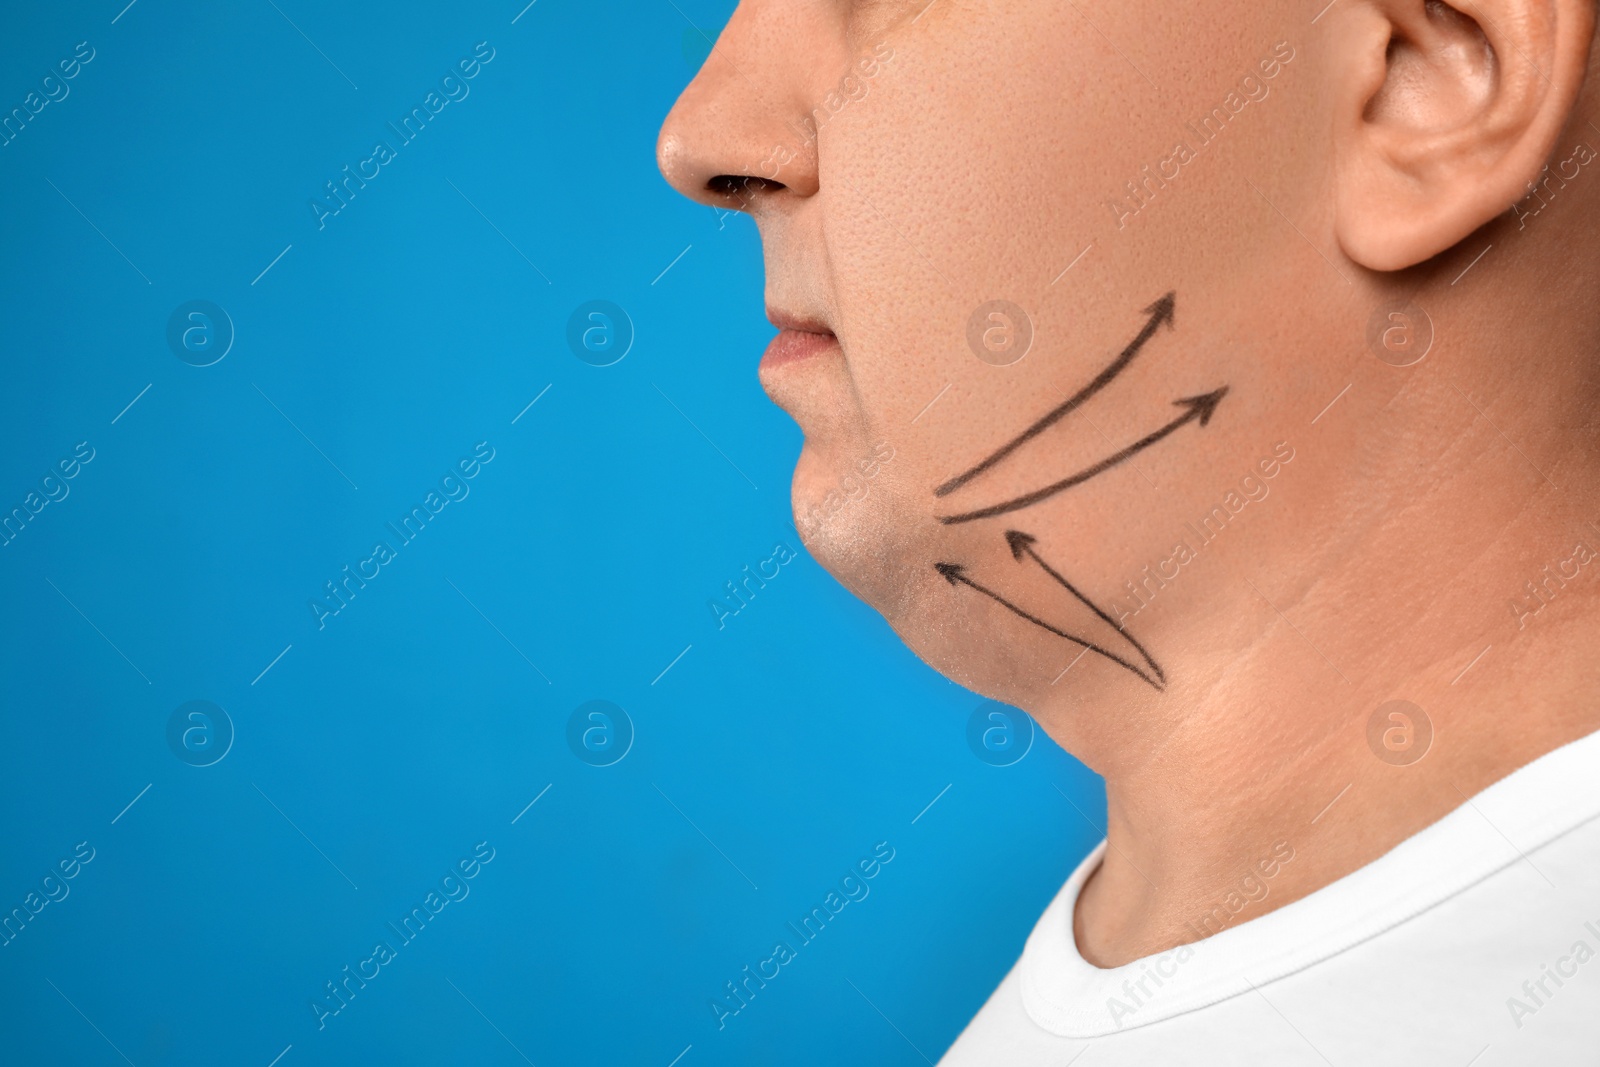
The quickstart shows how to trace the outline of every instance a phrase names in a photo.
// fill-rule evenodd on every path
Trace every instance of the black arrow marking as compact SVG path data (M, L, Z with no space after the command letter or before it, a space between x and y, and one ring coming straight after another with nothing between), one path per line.
M1048 564L1033 547L1037 540L1034 536L1017 530L1010 530L1005 535L1015 560L1020 562L1024 554L1030 557L1047 573L1076 598L1100 618L1119 632L1141 655L1160 681L1165 682L1164 672L1139 641L1130 634L1067 579Z
M935 496L943 496L959 488L1000 462L1022 445L1076 409L1106 386L1127 366L1163 323L1171 329L1174 321L1175 293L1170 292L1144 310L1151 317L1141 331L1116 359L1104 368L1096 378L1031 425L1021 434L970 469L939 486L935 491Z
M1159 691L1164 688L1164 683L1154 680L1125 659L1082 638L1057 628L1031 614L965 575L963 565L948 563L936 563L935 568L951 585L964 584L982 593L1020 617L1054 634L1099 654L1135 674Z
M1057 493L1076 486L1121 463L1143 450L1150 447L1189 423L1198 420L1200 426L1205 426L1221 400L1230 389L1227 385L1208 394L1176 400L1173 404L1189 408L1183 415L1122 450L1062 480L1012 500L974 511L956 515L938 517L942 524L955 524L995 516L1030 506Z

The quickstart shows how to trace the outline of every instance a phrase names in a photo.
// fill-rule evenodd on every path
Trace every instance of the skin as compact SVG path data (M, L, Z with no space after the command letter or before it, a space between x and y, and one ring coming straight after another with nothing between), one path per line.
M1026 709L1056 741L1106 778L1109 850L1077 903L1078 950L1094 964L1112 967L1196 939L1195 923L1283 840L1295 853L1234 923L1293 901L1368 863L1531 759L1600 727L1600 557L1536 601L1524 586L1600 540L1596 455L1600 162L1568 163L1578 143L1600 152L1600 94L1590 63L1594 0L1340 0L1316 18L1315 4L1229 0L1193 5L1046 0L877 2L745 0L663 126L657 153L664 176L687 197L751 213L763 238L770 313L833 332L839 345L810 358L761 367L762 385L806 433L792 488L797 516L821 505L880 440L894 447L864 497L801 529L808 550L936 669L981 693ZM1164 669L1164 688L1025 619L934 568L946 561L1050 624L1134 659L1133 646L1003 537L1012 528L1033 535L1038 555L1111 616L1137 605L1125 588L1186 540L1195 553L1123 626ZM1171 290L1175 316L1103 390L975 481L941 498L934 493L1094 378L1148 321L1143 309ZM1100 475L1010 515L951 525L937 517L1015 497L1091 465L1181 415L1173 400L1229 387L1206 426L1191 424ZM1263 87L1136 212L1107 205L1195 134L1183 126L1224 102L1247 72ZM968 316L994 298L1025 308L1035 332L1028 355L1007 367L979 360L968 343ZM1419 705L1434 731L1423 758L1401 765L1378 758L1368 740L1368 719L1393 698ZM1424 309L1434 338L1423 360L1401 368L1382 341L1387 303ZM1232 491L1248 501L1206 545L1190 530ZM1522 203L1546 163L1571 178ZM886 43L893 56L865 78L858 63ZM1281 44L1293 53L1269 79L1259 65ZM1262 476L1275 448L1294 457Z

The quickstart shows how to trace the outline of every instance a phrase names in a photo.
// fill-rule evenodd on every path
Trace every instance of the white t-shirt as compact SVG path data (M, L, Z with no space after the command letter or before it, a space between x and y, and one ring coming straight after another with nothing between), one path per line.
M1297 901L1173 951L1110 969L1096 968L1078 954L1072 927L1078 890L1101 861L1104 842L1083 861L1041 917L1010 973L941 1061L941 1067L1271 1064L1314 1067L1556 1065L1600 1063L1600 732L1556 749L1505 778L1368 865Z

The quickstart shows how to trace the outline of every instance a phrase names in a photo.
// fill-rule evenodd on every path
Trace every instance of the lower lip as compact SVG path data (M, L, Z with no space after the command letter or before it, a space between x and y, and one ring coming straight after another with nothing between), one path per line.
M833 351L841 350L837 338L832 334L786 329L780 331L769 344L760 363L760 368L764 369L809 359Z

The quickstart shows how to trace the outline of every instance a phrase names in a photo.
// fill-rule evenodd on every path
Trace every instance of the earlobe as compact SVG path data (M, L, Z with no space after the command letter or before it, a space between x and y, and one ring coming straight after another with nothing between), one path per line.
M1328 75L1337 80L1335 126L1336 237L1350 259L1372 270L1391 271L1415 265L1450 248L1519 201L1551 155L1573 111L1587 66L1595 16L1593 0L1356 0L1330 30L1338 56Z

